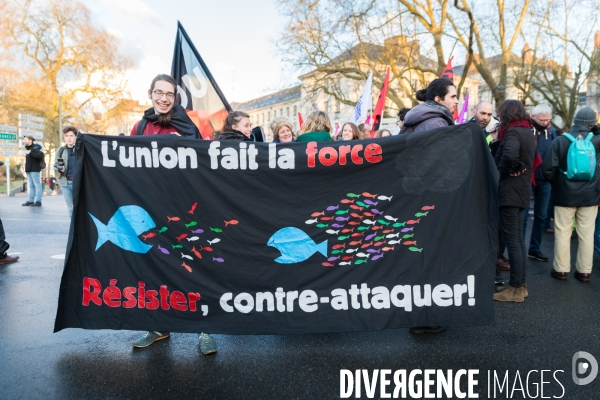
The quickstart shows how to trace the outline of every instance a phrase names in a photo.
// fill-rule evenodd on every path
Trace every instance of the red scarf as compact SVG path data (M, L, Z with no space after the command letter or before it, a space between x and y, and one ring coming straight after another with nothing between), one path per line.
M515 120L510 123L509 124L508 128L501 128L499 132L499 140L501 144L506 134L507 130L513 127L521 127L531 129L532 127L530 121L522 119L523 120ZM531 177L532 184L536 186L535 175L533 172L536 168L542 164L542 159L537 147L536 145L535 155L533 162L533 169Z

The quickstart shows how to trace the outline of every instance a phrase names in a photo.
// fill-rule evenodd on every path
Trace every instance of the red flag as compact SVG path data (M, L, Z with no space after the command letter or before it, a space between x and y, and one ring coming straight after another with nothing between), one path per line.
M387 97L390 70L388 66L387 70L382 88L379 95L375 108L372 115L373 124L370 134L371 137L374 137L377 130L379 129L385 106L385 101Z
M454 83L454 76L452 63L453 57L453 55L449 60L440 78L444 78L448 79ZM453 120L457 120L459 116L458 115L458 111L456 107L453 111Z
M303 129L304 122L302 116L300 112L297 113L297 114L299 126L300 126L300 129Z
M171 74L178 84L177 96L181 104L186 110L189 116L199 129L203 139L214 139L213 133L221 129L224 120L231 108L206 65L179 21L173 57Z

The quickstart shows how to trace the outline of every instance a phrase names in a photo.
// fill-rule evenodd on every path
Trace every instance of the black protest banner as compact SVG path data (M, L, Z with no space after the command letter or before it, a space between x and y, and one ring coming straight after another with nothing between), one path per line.
M375 330L414 326L470 326L494 323L492 300L498 231L497 172L477 124L468 124L426 132L368 141L274 144L227 141L196 141L172 135L145 137L115 137L84 135L79 138L74 185L75 209L61 286L55 331L71 327L91 329L120 329L237 334L273 334Z

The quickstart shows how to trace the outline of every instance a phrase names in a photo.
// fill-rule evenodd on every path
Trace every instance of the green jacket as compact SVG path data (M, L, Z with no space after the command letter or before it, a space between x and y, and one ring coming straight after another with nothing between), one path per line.
M54 169L59 180L61 187L67 186L67 182L66 172L68 168L68 164L69 158L68 153L67 146L61 146L57 151L55 157ZM64 162L64 173L59 172L59 168L57 162L61 157Z
M297 137L297 142L306 142L315 141L319 142L326 141L332 141L332 139L329 133L325 131L317 131L315 132L309 132L301 135Z

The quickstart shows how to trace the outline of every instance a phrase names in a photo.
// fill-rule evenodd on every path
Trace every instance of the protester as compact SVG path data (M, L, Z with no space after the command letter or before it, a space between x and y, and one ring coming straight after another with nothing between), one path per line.
M19 256L8 256L7 252L10 246L6 241L5 234L1 218L0 221L0 265L3 265L15 262L19 260Z
M322 111L312 111L307 117L304 123L303 129L297 139L298 142L323 141L332 141L331 134L332 129L330 120L327 114Z
M401 108L398 113L397 119L397 123L399 131L398 131L399 133L402 129L403 128L406 114L412 109L410 108Z
M379 129L375 135L376 138L387 137L392 136L390 131L386 129Z
M26 158L25 171L27 175L29 191L29 200L22 204L24 206L42 206L42 194L43 196L41 177L40 171L45 168L44 154L40 145L36 143L34 143L35 139L33 136L25 136L23 140L26 150Z
M593 261L595 221L598 213L598 204L600 204L600 173L598 165L600 154L600 136L596 135L591 137L591 142L595 150L594 176L589 180L570 180L566 173L570 171L567 156L572 142L567 138L565 134L554 140L543 161L543 172L547 180L551 182L553 189L555 231L554 264L550 275L561 280L565 280L571 267L570 240L575 222L578 239L578 245L575 278L583 282L590 282ZM570 135L577 139L586 140L597 123L597 113L589 107L585 107L576 113Z
M500 213L500 230L502 239L508 250L510 265L510 275L509 286L503 290L494 294L493 300L507 302L523 302L528 293L525 280L526 274L527 256L521 226L524 210L528 207L531 190L531 179L535 153L535 140L531 132L531 125L527 114L521 102L517 100L506 100L499 108L498 112L501 123L498 141L499 147L496 154L496 161L500 174L499 189L498 189Z
M485 129L493 118L493 107L491 103L487 101L480 101L472 110L472 118L468 122L476 123L482 127L485 131Z
M73 180L75 157L75 153L74 149L75 143L77 137L78 129L73 126L66 126L63 130L65 145L59 148L56 153L56 159L54 165L54 169L59 175L59 180L62 190L63 195L67 205L70 217L72 217L73 209L73 187L72 189Z
M359 124L358 127L360 134L360 139L369 139L371 138L370 133L372 129L372 127L371 125L366 123L361 123L363 124Z
M403 134L407 133L424 131L455 124L452 116L452 112L458 104L456 89L451 80L440 78L432 81L427 88L417 91L416 96L417 100L426 102L413 108L406 114L404 126L400 133Z
M352 140L359 140L360 138L360 130L354 123L348 122L342 126L342 130L340 136L341 140L345 141Z
M272 132L273 136L273 143L286 143L295 142L293 131L293 127L290 121L283 117L279 117L272 120L270 124L270 128Z
M220 133L216 140L230 140L249 141L253 141L251 134L252 132L250 116L246 113L242 111L233 111L228 114Z
M169 75L163 74L159 74L152 80L148 95L152 102L153 107L145 110L143 118L134 125L131 131L130 135L145 135L168 134L175 134L183 136L190 136L196 138L200 138L200 133L197 127L189 117L184 108L180 105L175 103L175 97L177 85L174 79Z

